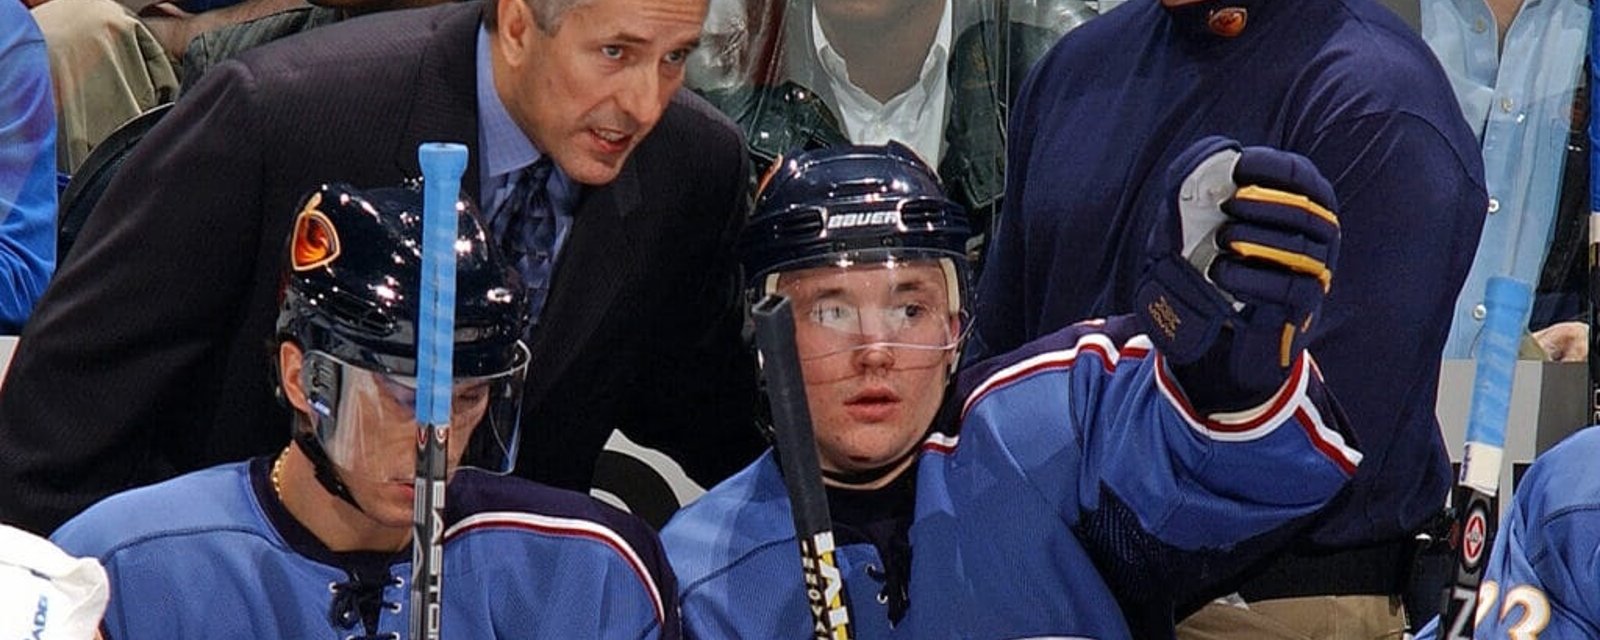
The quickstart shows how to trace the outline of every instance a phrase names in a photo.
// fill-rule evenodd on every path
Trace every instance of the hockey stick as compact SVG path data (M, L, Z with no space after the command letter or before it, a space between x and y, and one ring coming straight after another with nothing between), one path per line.
M774 422L774 442L791 504L793 518L799 544L806 592L813 623L812 632L815 640L847 640L851 637L849 616L841 574L835 561L831 518L821 476L799 359L796 353L794 323L790 305L786 297L775 294L764 297L753 309L756 341L762 360L762 372Z
M416 416L419 425L415 483L410 635L413 640L436 640L440 639L444 513L453 372L453 346L455 299L455 244L458 226L457 197L469 154L465 145L446 143L423 143L417 151L424 179L423 235L419 317L416 332L418 342Z
M1499 484L1506 423L1508 419L1517 352L1531 308L1533 291L1529 284L1508 277L1494 276L1488 280L1485 301L1487 313L1478 343L1477 362L1469 415L1466 441L1454 503L1457 507L1457 519L1451 535L1456 557L1453 583L1444 594L1442 629L1445 639L1471 639L1478 610L1478 588L1498 523L1496 498Z

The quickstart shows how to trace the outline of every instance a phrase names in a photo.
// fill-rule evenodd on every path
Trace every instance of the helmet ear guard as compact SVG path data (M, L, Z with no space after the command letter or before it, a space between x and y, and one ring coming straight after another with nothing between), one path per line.
M320 357L304 357L300 374L302 386L306 394L306 400L313 412L322 418L331 418L335 408L339 406L339 392L342 380L342 372L335 362Z

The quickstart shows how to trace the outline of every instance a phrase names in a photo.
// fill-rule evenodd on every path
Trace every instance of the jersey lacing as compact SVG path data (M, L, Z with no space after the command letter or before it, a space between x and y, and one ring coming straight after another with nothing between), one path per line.
M394 614L401 611L401 602L384 600L384 590L389 587L400 588L404 583L400 578L392 576L386 570L376 571L353 568L346 568L350 581L329 583L329 590L332 596L328 617L329 622L336 628L348 631L355 630L358 622L362 625L363 633L347 635L344 640L400 640L400 634L392 632L378 633L379 618L385 609Z

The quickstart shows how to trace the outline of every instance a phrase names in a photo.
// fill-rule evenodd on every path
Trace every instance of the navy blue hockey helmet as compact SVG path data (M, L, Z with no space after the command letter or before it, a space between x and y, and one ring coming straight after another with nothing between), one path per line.
M303 349L322 351L360 367L389 374L414 376L416 372L416 330L420 294L422 193L413 187L360 190L342 184L321 186L303 200L289 240L281 310L277 323L278 334L296 339ZM516 347L529 314L515 271L494 251L469 201L458 202L459 220L457 249L454 372L456 376L483 376L511 369L523 356Z
M341 184L321 185L302 200L286 246L280 310L276 324L278 340L295 342L304 354L300 381L311 409L310 420L296 420L294 437L318 467L318 476L333 493L354 503L337 478L362 456L370 455L377 443L354 426L370 419L380 406L408 410L416 395L416 334L421 281L422 195L418 188L357 189ZM463 445L459 464L508 473L515 459L523 378L530 355L520 339L529 311L515 272L495 250L469 201L457 203L456 280L453 427L458 434L471 436L451 450Z
M965 209L947 197L936 174L907 147L893 142L883 146L843 146L806 151L789 158L780 158L761 181L754 213L739 237L738 249L751 302L779 290L793 299L797 322L826 329L825 339L801 345L801 358L808 361L879 345L896 349L902 363L951 362L968 305L968 261L965 250L971 231ZM851 289L863 293L847 301L807 294L801 279L818 283L826 275L833 290ZM937 299L911 299L900 293L912 289L937 293Z
M967 264L965 246L972 233L966 210L947 196L937 175L910 149L895 141L883 146L840 146L813 150L777 160L761 181L753 214L739 237L738 248L748 288L760 288L762 280L771 274L852 255L903 255L917 253L950 257L965 275Z

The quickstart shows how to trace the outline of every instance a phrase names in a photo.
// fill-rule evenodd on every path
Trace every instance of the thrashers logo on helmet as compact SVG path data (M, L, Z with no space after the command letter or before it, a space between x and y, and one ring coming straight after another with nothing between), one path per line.
M758 182L755 192L757 198L765 192L772 179L779 171L785 161L783 154L779 154L773 161L761 177Z
M309 198L295 220L290 252L292 269L296 271L306 271L329 264L339 256L341 249L338 235L332 222L319 208L322 201L321 193L315 193Z

